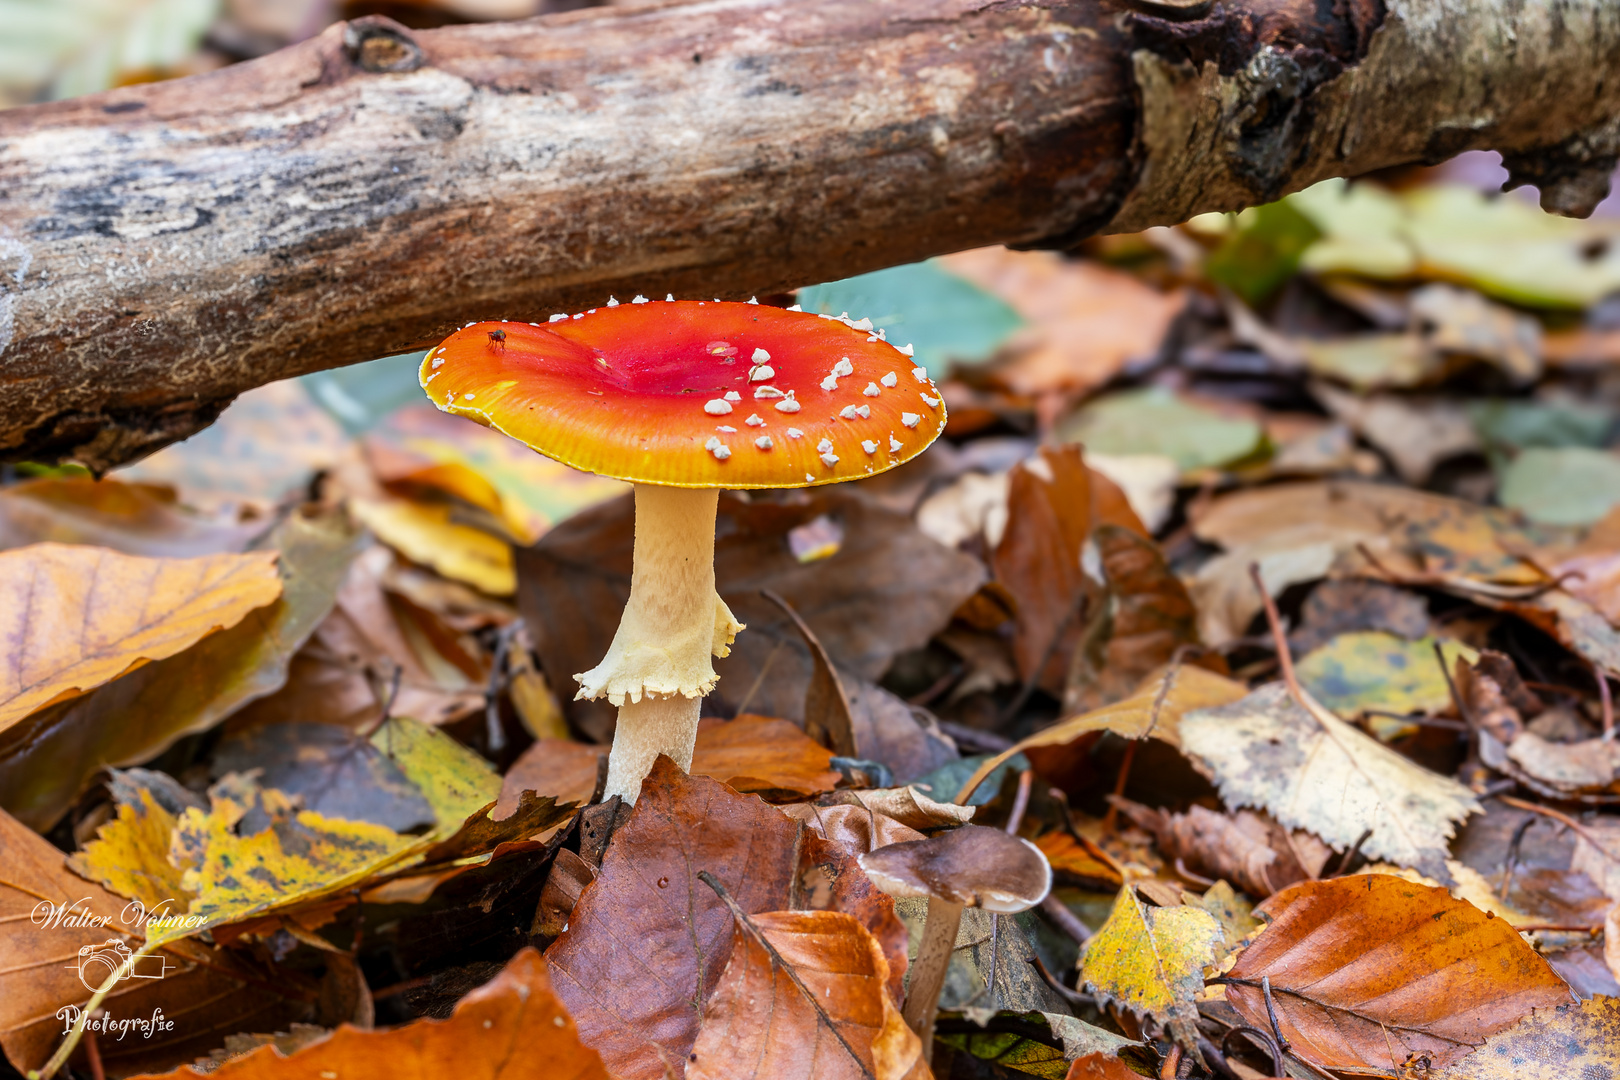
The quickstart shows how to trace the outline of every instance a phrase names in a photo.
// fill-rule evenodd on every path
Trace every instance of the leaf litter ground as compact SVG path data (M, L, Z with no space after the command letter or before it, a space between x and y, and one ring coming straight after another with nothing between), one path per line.
M1566 1076L1620 1069L1620 770L1610 678L1620 674L1620 466L1613 447L1620 394L1611 266L1583 256L1613 223L1570 224L1414 175L1389 188L1329 183L1270 207L1092 243L1077 257L986 249L800 292L807 310L892 309L910 327L952 410L946 439L901 471L833 490L721 497L716 584L748 629L718 669L689 776L662 761L634 808L597 801L613 711L571 700L572 675L601 659L628 591L633 522L623 486L576 473L418 403L340 427L318 407L319 380L255 390L204 435L103 481L42 467L0 491L0 589L11 595L0 676L0 1049L17 1072L42 1068L84 1018L62 1068L76 1075L814 1077L1415 1075ZM928 901L885 895L860 870L859 855L971 822L1028 836L1053 867L1054 893L1022 915L964 912L930 1032L903 1021ZM1530 235L1556 273L1516 275L1510 249ZM1372 238L1354 225L1371 205L1397 232ZM407 400L381 363L373 400ZM266 454L285 430L299 433L296 455ZM1489 259L1463 240L1499 236Z

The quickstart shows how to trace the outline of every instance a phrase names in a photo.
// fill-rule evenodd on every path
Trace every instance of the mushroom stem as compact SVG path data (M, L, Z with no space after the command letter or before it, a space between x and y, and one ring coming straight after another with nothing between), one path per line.
M660 754L668 755L683 771L689 771L694 750L702 699L677 695L667 698L644 697L640 702L626 702L619 709L603 796L607 800L617 794L627 803L635 803L644 779Z
M609 697L620 709L604 797L618 795L630 804L636 800L643 780L660 752L669 756L684 770L690 768L701 702L717 680L711 657L727 655L735 633L742 628L715 591L713 562L718 490L635 485L636 518L631 594L608 654L596 668L575 677L582 683L578 698Z
M928 902L924 928L917 956L911 967L903 1018L921 1040L925 1059L931 1062L933 1028L940 995L955 947L964 905L931 895Z

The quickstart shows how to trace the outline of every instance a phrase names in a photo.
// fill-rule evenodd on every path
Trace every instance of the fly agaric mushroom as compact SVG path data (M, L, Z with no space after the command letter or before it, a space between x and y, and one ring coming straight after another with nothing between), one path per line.
M963 908L974 905L996 914L1016 914L1039 904L1051 889L1051 866L1036 845L993 828L965 825L926 839L892 844L858 856L860 864L877 889L896 897L928 897L923 934L910 976L903 1017L923 1042L925 1055L931 1051L932 1030L940 995L957 938Z
M894 347L870 323L748 303L649 301L639 298L540 323L470 323L427 354L420 369L420 384L439 408L492 427L569 466L634 483L636 521L631 594L608 654L596 668L578 675L579 699L609 698L620 710L604 794L632 802L660 752L689 769L702 699L717 681L711 657L724 657L741 626L714 589L713 557L718 490L806 487L857 479L893 468L924 450L944 428L945 410L938 390L907 347Z

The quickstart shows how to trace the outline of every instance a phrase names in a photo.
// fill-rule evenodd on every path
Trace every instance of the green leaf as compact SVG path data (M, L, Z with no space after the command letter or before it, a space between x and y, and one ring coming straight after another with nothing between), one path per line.
M1024 322L1007 303L929 261L900 266L799 290L798 299L805 311L834 315L847 312L854 318L870 318L895 345L914 344L916 360L936 379L943 379L952 363L973 364L985 361Z
M1614 413L1599 404L1572 401L1556 402L1510 399L1471 401L1467 406L1468 415L1481 439L1493 450L1517 451L1532 448L1597 447L1603 446L1614 423Z
M1090 403L1059 429L1063 441L1083 443L1088 451L1111 455L1158 455L1171 457L1184 472L1228 464L1256 452L1262 447L1263 432L1259 424L1249 419L1230 419L1182 400L1165 388L1154 387L1111 394Z
M58 99L98 91L113 86L121 75L172 67L194 53L219 11L221 0L0 0L0 85L10 96Z
M398 408L423 401L419 380L419 371L425 352L390 356L367 362L309 374L299 379L315 401L334 417L350 436L365 433Z
M1498 497L1503 506L1518 510L1533 522L1550 525L1587 525L1599 520L1620 501L1620 457L1607 451L1582 447L1528 449L1517 456L1501 473Z
M1205 262L1205 274L1213 281L1229 288L1251 305L1262 302L1284 284L1295 272L1305 251L1323 235L1311 219L1289 202L1285 200L1246 210L1237 217L1237 228Z

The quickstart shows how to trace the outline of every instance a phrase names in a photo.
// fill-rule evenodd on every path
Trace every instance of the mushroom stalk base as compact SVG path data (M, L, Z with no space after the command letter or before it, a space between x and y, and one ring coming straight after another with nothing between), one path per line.
M606 696L620 708L605 793L634 803L642 781L660 752L669 755L683 770L690 768L701 701L717 680L711 659L728 655L731 641L742 627L715 591L713 561L718 492L712 489L687 489L638 484L635 488L636 519L631 593L608 654L597 667L578 676L581 700Z
M940 995L955 947L964 906L930 895L928 902L924 928L917 956L910 968L910 981L902 1015L905 1022L921 1039L924 1059L931 1062L933 1029Z
M702 699L677 695L670 698L645 697L639 702L627 702L620 707L603 797L618 795L627 803L635 803L644 779L660 753L667 755L684 771L689 771L694 750Z

